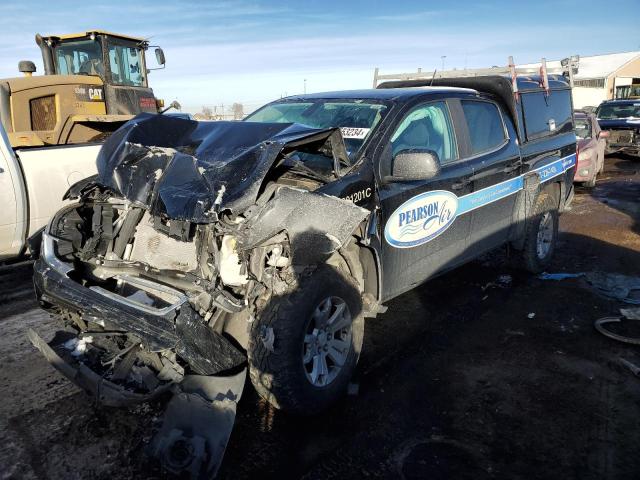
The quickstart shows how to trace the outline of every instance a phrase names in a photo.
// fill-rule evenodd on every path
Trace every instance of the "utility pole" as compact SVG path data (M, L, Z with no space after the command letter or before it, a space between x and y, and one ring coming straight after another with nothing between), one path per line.
M445 71L444 70L446 55L442 55L441 58L441 71Z
M306 94L306 89L307 79L305 78L303 83L304 85L303 93Z

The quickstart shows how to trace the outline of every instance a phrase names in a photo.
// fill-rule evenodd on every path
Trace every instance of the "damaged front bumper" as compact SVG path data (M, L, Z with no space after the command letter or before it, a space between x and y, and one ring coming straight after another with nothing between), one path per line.
M103 405L117 407L128 406L152 400L166 393L172 393L160 430L153 439L150 448L165 470L177 474L187 474L192 478L210 478L215 475L221 463L234 423L237 403L241 397L246 377L245 356L224 337L196 321L195 313L181 293L168 287L141 278L127 279L142 289L161 289L176 302L162 308L155 308L99 288L87 288L71 278L74 268L56 257L57 240L45 232L41 257L35 264L34 283L39 301L52 310L74 312L82 305L82 314L80 321L87 327L74 339L69 331L60 332L49 345L33 329L28 331L29 340L57 370ZM80 341L90 349L102 351L98 336L126 338L127 345L109 360L106 351L97 356L78 348ZM187 375L180 364L184 362L193 373ZM104 368L111 360L113 368ZM185 361L179 362L175 355ZM215 375L224 371L226 375Z

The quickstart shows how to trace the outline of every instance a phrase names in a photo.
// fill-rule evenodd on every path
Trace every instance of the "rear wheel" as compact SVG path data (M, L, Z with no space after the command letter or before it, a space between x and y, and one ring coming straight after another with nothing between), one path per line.
M528 270L534 273L542 272L551 261L556 246L558 231L558 210L552 196L548 193L543 191L539 193L533 207L533 212L528 222L524 248L522 253L524 267Z
M354 372L362 345L364 329L361 297L355 281L350 275L329 266L320 266L313 274L301 280L299 287L294 292L273 299L253 325L248 353L251 380L258 393L277 408L304 415L313 414L325 409L343 395Z

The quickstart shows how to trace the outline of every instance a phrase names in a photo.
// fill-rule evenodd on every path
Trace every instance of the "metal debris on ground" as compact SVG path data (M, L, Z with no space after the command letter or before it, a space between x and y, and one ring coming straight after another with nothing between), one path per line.
M604 327L604 325L612 323L622 323L622 319L631 320L640 320L640 308L629 308L627 309L620 309L621 316L615 317L606 317L598 319L594 324L597 331L608 337L621 342L636 345L640 345L640 338L628 337L612 332Z
M640 307L637 307L633 308L622 308L620 309L620 313L626 318L632 320L640 320Z
M631 371L635 376L640 377L640 367L633 363L621 357L619 359L622 364L631 370Z

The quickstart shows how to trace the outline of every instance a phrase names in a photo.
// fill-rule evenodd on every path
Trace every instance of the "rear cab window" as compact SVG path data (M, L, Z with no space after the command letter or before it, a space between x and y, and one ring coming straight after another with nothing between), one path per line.
M527 140L533 140L552 135L569 132L573 130L572 112L571 105L570 90L554 90L549 93L539 92L521 93L521 101L524 117L524 124Z
M507 139L504 123L500 112L498 106L491 102L486 101L464 100L461 103L468 129L470 139L471 155L473 156L492 151L503 145Z

